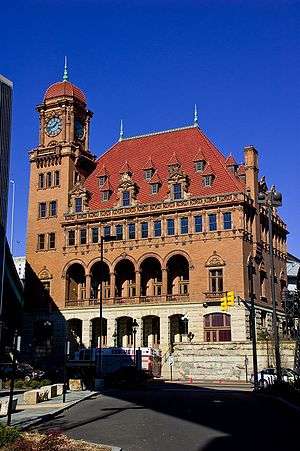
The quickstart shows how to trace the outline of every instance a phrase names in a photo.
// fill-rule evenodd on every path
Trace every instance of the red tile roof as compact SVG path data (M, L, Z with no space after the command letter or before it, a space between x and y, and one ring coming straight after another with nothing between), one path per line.
M199 148L194 158L193 159L194 162L199 161L205 161L205 158L203 153L200 147Z
M68 81L62 81L51 85L46 91L44 96L44 100L47 100L58 97L72 97L86 104L86 97L84 93L77 87Z
M170 166L174 166L176 165L181 166L181 164L177 157L176 152L174 152L171 157L170 160L169 160L167 165Z
M158 183L161 184L161 179L158 174L158 171L155 171L155 172L149 181L150 184Z
M147 162L143 167L142 169L147 170L147 169L151 169L155 168L155 166L152 160L151 156L150 156L147 161Z
M122 164L129 167L132 173L132 179L138 186L137 202L142 203L150 203L154 200L149 188L149 182L145 180L143 168L146 160L150 156L155 163L161 182L161 187L154 201L160 201L168 198L168 180L169 176L168 165L175 154L180 163L182 171L188 175L190 181L189 192L192 196L202 196L244 191L246 185L226 167L225 158L220 152L198 127L186 127L178 129L123 139L115 144L98 159L96 167L92 174L86 180L85 185L91 194L91 199L89 203L91 209L110 208L117 204L117 189L121 178L120 171ZM203 187L203 173L195 172L194 159L198 152L200 147L204 158L210 166L215 177L212 186ZM108 202L102 202L97 178L104 164L109 174L109 182L112 188L112 194Z
M127 160L126 160L122 166L121 167L119 171L119 174L123 174L125 173L132 174L132 170Z
M236 161L232 155L231 153L226 159L225 163L227 167L228 166L237 166L237 165Z

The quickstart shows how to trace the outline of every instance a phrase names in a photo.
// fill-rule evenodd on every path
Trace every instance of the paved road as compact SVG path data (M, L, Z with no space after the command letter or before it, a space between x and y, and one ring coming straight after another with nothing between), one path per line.
M122 447L123 451L214 451L219 450L242 451L266 451L299 449L300 412L283 405L280 401L269 399L262 395L255 395L251 392L232 390L224 390L166 383L152 386L145 390L109 390L104 394L83 402L67 411L60 416L41 426L42 429L56 427L62 428L69 436Z

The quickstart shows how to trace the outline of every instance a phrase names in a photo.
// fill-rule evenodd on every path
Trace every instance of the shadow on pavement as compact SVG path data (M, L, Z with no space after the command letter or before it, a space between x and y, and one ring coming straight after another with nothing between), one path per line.
M109 389L102 393L106 396L130 403L128 407L101 408L101 396L96 400L86 400L81 405L89 409L89 403L95 402L99 403L99 415L77 420L70 413L67 417L61 416L51 421L51 425L45 423L44 428L59 427L66 431L97 421L110 417L125 411L146 409L154 411L211 429L216 434L211 434L208 442L199 447L197 451L215 451L219 450L242 451L272 451L276 450L285 451L294 443L298 443L298 431L300 423L300 414L291 410L281 402L263 395L245 391L207 388L166 382L157 384L150 384L144 388L131 390ZM165 451L161 447L152 451ZM181 451L190 451L188 447ZM181 427L187 424L183 422Z

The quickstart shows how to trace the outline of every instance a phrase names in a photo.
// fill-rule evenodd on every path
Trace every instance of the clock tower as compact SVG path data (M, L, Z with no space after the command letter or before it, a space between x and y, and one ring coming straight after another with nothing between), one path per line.
M64 282L61 278L64 263L62 258L57 258L58 252L64 250L65 242L63 227L64 215L70 210L74 193L81 189L86 178L93 170L95 166L95 157L89 150L89 130L92 113L87 107L86 97L82 90L68 80L67 68L65 64L63 80L53 84L46 90L42 103L36 107L39 114L39 141L37 146L29 152L30 168L30 183L27 232L27 261L35 274L56 304L63 305L64 300L60 298Z

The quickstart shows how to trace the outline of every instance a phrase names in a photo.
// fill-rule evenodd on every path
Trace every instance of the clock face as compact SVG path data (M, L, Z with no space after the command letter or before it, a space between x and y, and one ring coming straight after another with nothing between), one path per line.
M83 137L84 133L84 126L82 122L78 119L75 119L75 123L74 125L75 131L75 135L77 139L81 139Z
M62 124L60 118L56 116L55 116L50 119L49 120L46 125L46 133L50 136L55 136L57 135L61 132L62 128Z

